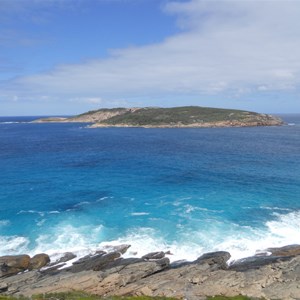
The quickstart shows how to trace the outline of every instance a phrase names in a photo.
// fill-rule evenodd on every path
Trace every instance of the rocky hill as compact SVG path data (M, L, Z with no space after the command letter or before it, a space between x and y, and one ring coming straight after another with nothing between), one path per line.
M162 108L155 107L139 108L124 108L102 109L91 111L75 116L68 118L52 118L40 119L35 122L80 122L93 123L90 127L94 128L97 127L233 127L256 126L275 126L283 124L282 120L270 115L240 110L225 109L191 106L184 107Z

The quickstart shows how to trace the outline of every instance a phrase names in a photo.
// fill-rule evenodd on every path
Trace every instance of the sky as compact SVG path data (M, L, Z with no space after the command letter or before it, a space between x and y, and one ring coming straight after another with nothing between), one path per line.
M250 110L265 113L300 113L300 0L108 0L0 0L0 116L32 115L72 115L99 108L160 106L165 107L192 105Z

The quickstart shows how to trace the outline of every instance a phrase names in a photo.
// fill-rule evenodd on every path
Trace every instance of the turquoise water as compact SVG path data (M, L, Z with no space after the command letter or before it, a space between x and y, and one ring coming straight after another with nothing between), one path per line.
M171 250L171 259L194 259L204 252L216 250L229 250L235 258L244 257L271 246L278 246L300 242L300 115L283 115L289 125L280 127L188 129L101 128L89 129L78 123L62 124L41 124L23 123L33 119L24 117L0 117L0 255L45 252L56 255L65 251L73 251L82 254L110 245L125 243L132 244L128 255L138 255L157 250Z

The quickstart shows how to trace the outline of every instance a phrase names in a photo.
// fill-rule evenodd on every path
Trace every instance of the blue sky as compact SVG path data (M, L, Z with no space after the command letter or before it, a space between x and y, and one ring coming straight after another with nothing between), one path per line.
M167 106L195 105L243 109L271 113L300 112L300 1L294 0L235 0L59 0L0 0L0 115L56 115L75 114L102 107Z

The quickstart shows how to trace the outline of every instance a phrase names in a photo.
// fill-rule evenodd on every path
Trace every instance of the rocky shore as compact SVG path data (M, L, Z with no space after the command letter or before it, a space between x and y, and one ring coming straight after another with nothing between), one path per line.
M255 298L274 299L300 299L300 245L292 245L280 248L270 248L259 255L235 261L229 264L230 253L223 251L207 253L192 262L182 261L171 263L168 257L172 253L158 252L150 253L140 258L123 258L122 256L130 246L125 244L113 248L110 252L100 251L77 260L75 253L66 253L58 260L51 263L48 254L38 254L31 258L27 255L9 256L0 257L0 295L29 296L46 293L73 291L84 291L89 293L103 296L118 295L138 295L175 297L183 299L204 299L208 296L221 295L227 296L244 295Z

